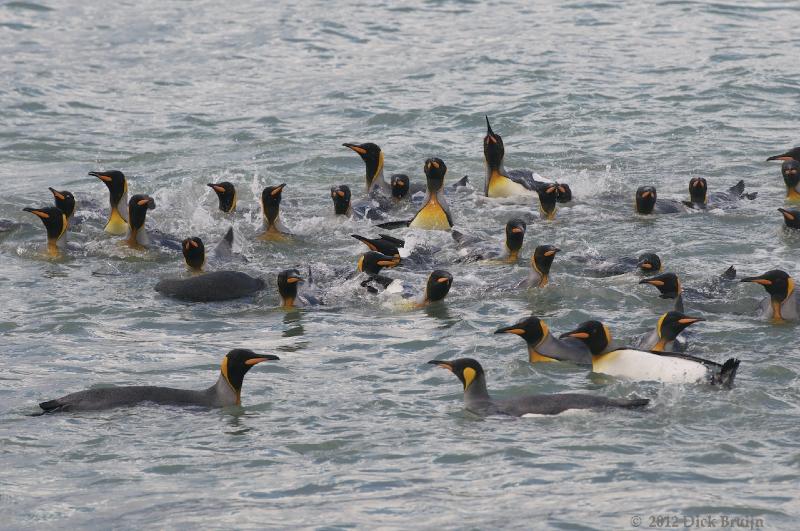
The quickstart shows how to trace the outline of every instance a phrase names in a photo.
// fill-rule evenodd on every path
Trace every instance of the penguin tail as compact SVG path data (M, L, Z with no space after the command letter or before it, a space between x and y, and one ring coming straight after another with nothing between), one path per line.
M392 230L401 228L408 227L411 222L407 220L405 221L394 221L377 224L378 227L383 229Z
M464 187L468 185L469 183L469 179L467 175L466 175L454 183L453 182L450 186L451 189L456 189L460 187Z
M731 388L733 384L740 362L741 361L735 358L729 358L722 366L719 375L711 382L725 388Z

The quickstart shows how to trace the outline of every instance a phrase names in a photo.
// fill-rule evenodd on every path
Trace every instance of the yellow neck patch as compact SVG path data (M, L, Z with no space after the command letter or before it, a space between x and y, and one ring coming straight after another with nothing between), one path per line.
M473 381L477 375L477 372L472 367L468 367L463 370L464 384L464 390L466 391Z
M489 181L487 189L487 196L499 198L506 197L511 197L523 194L530 194L530 191L520 184L513 181L495 169L491 171L489 178L488 176Z
M665 312L659 319L657 323L657 332L658 336L661 340L662 336L662 328L663 322L667 315Z
M558 360L554 360L556 359L541 354L531 347L527 350L529 351L529 363L546 362L554 362Z
M794 202L800 202L800 191L793 187L787 187L787 191L786 198L791 201Z
M115 235L123 235L127 233L128 229L128 223L121 215L116 207L112 208L109 220L104 230L108 233Z
M436 194L432 194L429 200L418 212L412 221L408 226L427 230L450 230L451 226L446 213L437 198Z
M654 346L651 350L657 352L661 352L665 351L666 347L666 340L662 338Z
M226 382L234 392L236 396L236 405L241 405L240 392L231 384L228 373L228 360L227 356L223 358L221 365L221 372Z

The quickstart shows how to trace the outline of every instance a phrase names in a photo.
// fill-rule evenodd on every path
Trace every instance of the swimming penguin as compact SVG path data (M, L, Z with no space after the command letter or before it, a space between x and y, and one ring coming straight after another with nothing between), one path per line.
M494 415L506 415L520 417L528 415L555 415L571 409L639 408L644 407L649 403L649 399L615 399L594 395L572 393L527 395L504 399L492 399L488 392L484 370L476 360L469 358L462 358L449 361L443 360L432 360L427 363L449 370L457 376L463 385L465 410L481 416Z
M786 193L786 199L793 202L800 201L800 161L792 159L783 162L781 170L787 192Z
M686 350L686 340L680 334L684 329L693 324L701 321L705 321L705 319L698 317L689 316L680 312L671 311L662 315L658 320L655 329L639 338L634 345L637 349L651 351L666 352L682 352Z
M531 270L527 279L517 286L521 288L532 288L543 287L547 285L549 280L550 269L555 256L561 250L551 245L541 245L536 247L531 259Z
M44 402L39 404L44 413L102 410L111 408L132 406L148 402L164 405L183 406L197 406L209 408L216 408L241 405L241 391L244 377L253 366L261 362L279 360L279 357L272 355L260 355L246 349L234 349L227 353L222 361L219 378L215 384L205 390L190 390L153 386L126 386L91 389L70 394L57 399Z
M224 270L206 273L186 278L171 278L159 280L154 289L163 295L185 301L194 302L208 302L230 300L248 296L264 289L265 284L262 279L253 277L241 272Z
M785 161L794 160L800 162L800 147L795 147L782 154L773 156L766 159L767 161L771 161L778 160Z
M266 186L262 192L261 199L263 213L266 226L265 232L260 235L258 239L265 240L269 240L282 239L284 234L288 234L279 217L279 211L282 195L282 191L287 184L283 183L276 186Z
M660 272L662 268L662 263L660 257L654 253L643 253L637 257L625 257L613 259L608 259L604 257L586 256L581 255L569 257L574 262L590 264L589 269L583 272L587 277L600 278L616 276L637 271L645 275L650 275Z
M356 144L352 143L344 143L343 146L348 148L359 154L365 164L366 176L366 193L371 195L376 192L383 194L386 197L392 197L392 192L390 183L385 180L383 171L384 163L384 155L380 147L373 143Z
M788 209L778 208L777 210L783 215L785 226L792 229L800 229L800 210L792 210Z
M503 165L504 153L504 144L501 136L493 132L487 115L486 119L487 133L483 140L483 146L486 170L486 178L484 192L487 197L512 197L522 195L528 195L536 191L541 187L552 183L535 180L531 171L523 170L507 171Z
M235 211L237 203L237 193L234 185L229 182L226 181L218 183L208 183L207 185L217 194L219 203L219 210L227 214Z
M89 175L94 176L98 178L105 183L109 191L111 211L109 220L104 229L108 233L116 235L125 235L128 231L127 207L128 201L128 188L127 181L122 171L112 170L101 172L89 172Z
M67 218L68 221L72 222L73 217L75 210L76 202L72 193L68 191L58 191L51 187L47 188L50 190L54 197L55 206L59 208Z
M524 220L515 217L507 222L505 228L505 242L502 249L489 248L484 242L470 238L457 231L452 230L452 236L464 253L457 261L462 262L472 262L486 260L494 260L509 263L514 263L518 261L519 252L523 244L527 226Z
M592 354L592 372L645 381L657 381L665 383L694 383L703 382L726 387L732 386L740 361L732 357L722 364L688 355L674 352L655 352L626 348L610 348L611 336L609 330L602 322L592 320L584 322L575 330L562 334L561 338L570 337L582 340L589 348Z
M331 198L333 202L335 215L340 216L352 216L351 197L351 189L346 185L338 185L331 187Z
M125 241L128 246L135 249L144 249L150 245L150 239L148 233L145 228L145 223L147 211L155 208L155 202L153 198L145 194L137 194L132 196L128 204L128 212L129 226L128 235Z
M674 310L678 312L684 312L683 293L683 289L677 275L671 272L667 272L659 275L641 280L638 284L648 284L656 287L660 293L660 298L674 300Z
M790 275L781 270L772 270L758 276L742 278L739 282L750 282L762 285L769 295L760 305L760 317L769 318L776 322L800 320L800 300L795 289L795 281Z
M393 268L400 264L400 256L389 256L374 251L370 251L360 256L357 265L357 273L362 272L368 275L368 278L360 283L361 286L366 288L370 293L378 293L390 285L394 279L380 275L380 271L384 268Z
M689 207L703 209L709 206L719 208L742 199L754 200L757 196L757 192L749 193L745 193L745 184L742 179L735 185L729 188L727 191L708 194L707 182L705 178L699 177L693 177L689 183L689 188L690 200L682 202Z
M651 186L641 186L636 190L635 204L636 212L640 214L647 215L655 213L663 214L676 213L684 211L680 202L670 199L657 202L657 193L655 187Z
M542 219L549 220L555 219L556 213L556 205L558 197L558 185L554 183L553 184L540 187L537 191L540 204L539 209Z
M530 363L559 361L573 363L579 365L591 365L592 361L591 353L586 345L578 339L571 338L559 339L551 334L547 325L536 316L531 316L515 324L497 329L494 333L499 334L504 333L517 335L526 341Z
M352 237L362 242L371 250L392 257L400 258L399 248L403 248L405 244L405 241L385 234L380 234L378 238L371 239L353 233Z
M453 276L448 271L436 269L430 274L426 282L426 286L421 300L416 303L416 308L420 308L443 300L448 294L453 282Z
M411 227L428 230L450 230L453 224L452 218L442 190L447 169L445 162L438 158L430 158L426 160L424 168L427 180L427 193L423 205L408 225Z
M390 177L391 195L394 200L399 201L407 197L410 191L410 180L408 176L404 174L394 174Z
M195 236L183 240L182 245L182 251L185 262L190 271L197 273L202 273L206 263L206 256L204 244L201 238ZM234 235L232 226L220 242L215 248L213 252L213 257L217 260L226 260L232 257L232 250Z
M279 294L281 298L281 307L287 309L302 307L319 304L317 299L307 294L298 294L298 287L304 280L297 269L287 269L279 273L277 279L277 283Z
M61 252L59 245L59 241L63 236L69 225L68 218L59 208L55 207L34 208L26 207L24 211L32 213L41 219L47 231L47 251L48 255L53 257L60 256Z

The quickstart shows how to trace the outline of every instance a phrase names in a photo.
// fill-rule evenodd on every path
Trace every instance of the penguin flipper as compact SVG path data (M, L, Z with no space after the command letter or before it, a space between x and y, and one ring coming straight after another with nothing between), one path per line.
M449 186L449 190L455 190L461 187L466 187L469 183L469 179L467 175L465 175L465 176Z
M378 227L389 230L393 230L401 228L408 227L411 221L409 219L404 221L394 221L377 224Z
M47 413L52 413L64 410L67 408L67 404L62 403L59 399L50 400L50 401L41 402L39 406L44 412L37 414L40 415Z
M388 235L384 234L379 234L380 237L384 240L400 248L404 247L405 243L405 241L401 239Z
M521 185L527 189L533 191L537 191L542 187L552 184L545 181L539 181L535 179L531 170L510 170L506 172L506 176L512 181Z
M740 180L738 183L728 189L728 192L735 195L737 197L742 197L744 193L745 188L745 184L743 180Z
M737 275L737 271L735 267L736 266L731 265L728 269L721 274L721 278L724 280L735 280Z
M726 388L731 388L733 384L740 362L741 361L735 358L730 358L722 364L722 366L718 375L713 375L712 378L711 383Z
M214 250L214 255L218 258L229 258L233 253L233 244L234 238L233 227L230 227L221 241L217 245Z

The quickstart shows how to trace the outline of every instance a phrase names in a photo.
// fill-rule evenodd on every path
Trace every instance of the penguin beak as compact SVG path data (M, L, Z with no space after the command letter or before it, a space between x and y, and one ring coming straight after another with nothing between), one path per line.
M549 250L544 253L544 256L552 256L561 251L560 249L556 248Z
M270 193L273 197L279 195L282 191L283 189L286 185L286 183L282 183L274 188Z
M761 277L747 277L742 279L741 278L740 282L750 282L759 284L764 286L768 286L772 285L772 281L768 280Z
M783 154L779 155L772 156L766 159L766 161L773 161L778 160L783 161L794 160L794 157L787 152Z
M645 279L644 279L639 282L639 284L650 284L658 287L663 286L664 286L664 281L659 280Z
M51 216L45 212L32 208L28 207L24 207L23 211L29 212L41 218L42 219L47 219Z
M649 270L653 268L653 266L650 262L644 261L643 261L638 264L638 265L640 268Z
M286 281L290 284L299 283L300 283L304 280L300 277L288 277Z
M790 221L794 221L796 218L796 216L787 210L782 208L778 208L777 210L782 213L782 214L786 220Z
M522 228L518 227L513 227L511 231L511 232L516 234L523 233L524 233L524 230Z
M263 355L258 357L249 359L245 361L245 365L252 366L262 362L269 361L280 360L279 356L269 355Z
M63 200L65 199L65 196L53 188L51 187L48 188L56 199Z
M687 318L682 318L677 321L681 324L688 325L698 322L705 321L707 321L703 318L695 317L685 317Z
M652 196L652 192L648 191L645 191L642 195L643 198L648 198Z
M586 332L575 331L577 332L567 332L560 335L559 338L562 339L568 337L579 339L588 339L590 335Z
M208 183L207 186L211 187L215 192L219 193L223 193L225 192L225 188L222 188L224 187L212 183Z
M151 197L147 197L147 198L139 200L136 205L142 206L146 206L148 210L156 209L155 208L155 202L153 198Z
M450 282L451 278L447 277L441 277L437 279L438 284L439 283L446 283Z
M486 139L488 143L496 143L497 141L496 137L492 129L489 121L488 116L485 116L486 119L487 129Z
M350 143L343 143L342 145L354 151L360 155L362 156L366 154L367 150L363 148L358 145Z
M507 333L518 335L522 335L525 333L525 329L519 328L517 324L497 329L494 333L496 334Z
M444 369L446 369L452 372L454 372L454 370L452 364L446 361L436 360L432 360L427 363L430 364L435 365Z

